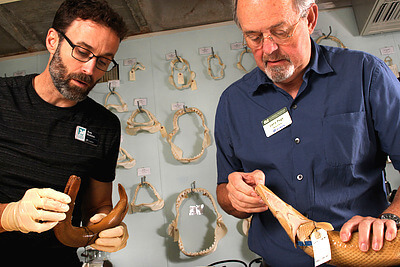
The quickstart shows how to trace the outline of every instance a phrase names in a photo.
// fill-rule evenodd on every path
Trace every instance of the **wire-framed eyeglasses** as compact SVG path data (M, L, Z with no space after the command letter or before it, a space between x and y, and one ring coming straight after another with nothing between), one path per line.
M282 29L281 27L273 28L269 30L270 34L266 35L265 33L259 32L253 32L245 33L244 36L246 40L247 45L252 49L258 49L262 47L264 42L264 39L267 38L274 42L274 43L279 45L282 44L287 44L293 36L301 19L305 17L304 16L300 16L299 20L294 24L286 28L287 29Z
M73 58L81 62L87 62L91 60L92 58L96 58L96 68L97 68L102 71L109 71L119 64L113 59L111 59L101 56L96 56L94 53L87 49L78 45L76 45L62 32L57 30L68 43L71 47L72 48L71 55Z

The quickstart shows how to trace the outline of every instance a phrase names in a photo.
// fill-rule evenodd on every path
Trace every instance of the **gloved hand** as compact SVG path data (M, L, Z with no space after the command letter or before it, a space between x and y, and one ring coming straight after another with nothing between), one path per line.
M122 222L119 226L101 231L98 239L96 239L95 243L90 246L95 249L107 252L115 252L122 249L126 246L129 236L126 224ZM91 223L97 223L101 221L107 215L103 213L98 213L93 216L90 220Z
M34 188L26 191L21 201L9 203L4 210L1 217L1 226L7 231L20 231L24 233L33 232L41 233L52 228L60 221L64 220L66 217L65 213L69 210L68 204L71 200L69 196L65 194L49 188L43 189Z

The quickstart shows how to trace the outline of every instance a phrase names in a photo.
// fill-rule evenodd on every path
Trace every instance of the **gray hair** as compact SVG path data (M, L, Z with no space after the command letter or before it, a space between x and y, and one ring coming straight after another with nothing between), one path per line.
M301 13L301 17L304 17L309 8L317 1L315 0L292 0L295 9L300 15ZM238 27L241 29L241 26L238 20L237 13L237 6L238 0L233 0L233 18Z

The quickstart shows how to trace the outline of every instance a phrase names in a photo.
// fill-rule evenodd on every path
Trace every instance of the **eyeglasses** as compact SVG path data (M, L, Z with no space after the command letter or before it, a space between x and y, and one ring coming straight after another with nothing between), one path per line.
M244 36L246 40L248 46L252 49L258 49L262 47L264 42L264 38L268 38L276 44L280 45L281 44L285 44L289 42L291 37L293 36L296 29L300 21L305 16L301 16L297 22L286 29L276 28L277 29L272 28L270 31L270 35L267 36L260 32L261 33L246 33Z
M72 48L71 55L73 58L81 62L87 62L91 60L92 58L96 58L96 66L99 70L104 71L109 71L119 64L113 59L111 59L101 56L96 56L94 53L87 49L77 45L73 44L72 42L63 32L57 31L61 34Z

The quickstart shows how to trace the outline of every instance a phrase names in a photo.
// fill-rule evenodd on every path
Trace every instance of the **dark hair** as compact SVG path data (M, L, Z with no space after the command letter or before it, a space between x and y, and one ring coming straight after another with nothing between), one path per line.
M128 30L124 21L122 17L111 8L105 0L65 0L61 5L57 11L54 18L52 28L65 33L71 23L77 19L90 20L110 28L114 31L121 40L126 36Z

